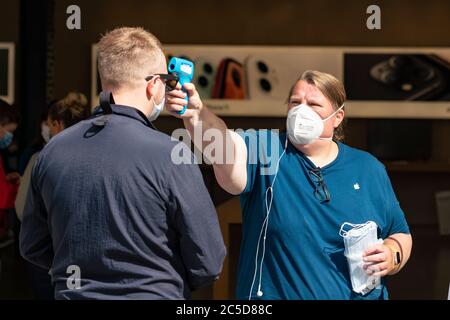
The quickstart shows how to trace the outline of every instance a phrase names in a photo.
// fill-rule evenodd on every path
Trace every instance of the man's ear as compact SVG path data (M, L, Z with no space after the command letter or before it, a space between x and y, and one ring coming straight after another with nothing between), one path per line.
M345 115L345 111L342 109L336 113L336 114L334 118L334 128L336 128L341 124L344 119Z
M153 78L148 81L147 80L146 93L147 97L150 101L151 97L154 97L157 91L157 83L156 83L158 80L157 76L153 76Z

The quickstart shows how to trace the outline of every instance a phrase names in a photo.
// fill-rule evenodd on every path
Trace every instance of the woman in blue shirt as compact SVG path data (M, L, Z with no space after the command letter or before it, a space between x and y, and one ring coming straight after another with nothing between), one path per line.
M287 134L264 130L251 130L238 134L227 129L225 123L204 106L192 84L185 84L189 99L188 109L182 116L175 113L183 108L185 95L180 89L169 92L166 107L176 116L182 118L197 147L204 151L209 144L194 136L200 130L204 135L209 129L220 130L222 140L216 138L214 143L232 141L232 148L222 148L222 159L232 158L231 162L213 162L215 175L218 182L227 192L241 196L243 235L238 272L237 295L239 299L388 299L384 277L398 273L408 261L412 245L412 239L403 213L396 198L384 166L369 153L349 147L341 142L343 135L342 123L345 116L344 103L346 98L343 84L331 75L315 71L306 71L291 89L288 101ZM345 255L343 235L353 226L358 231L370 225L376 226L376 238L383 240L366 246L355 255ZM352 285L352 281L365 281L367 276L371 281L381 277L381 283L375 281L360 291ZM352 258L356 269L350 272L347 257Z

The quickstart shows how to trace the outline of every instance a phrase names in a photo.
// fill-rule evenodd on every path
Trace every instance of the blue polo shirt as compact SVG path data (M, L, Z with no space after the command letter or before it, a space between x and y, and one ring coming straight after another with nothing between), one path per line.
M317 167L289 142L285 154L280 162L273 193L273 202L269 220L262 274L262 297L256 297L260 275L259 268L263 246L263 240L259 244L258 265L255 283L251 295L253 299L388 299L384 278L380 287L363 296L352 291L348 267L344 252L343 240L339 233L340 226L345 222L360 224L372 220L378 224L378 237L383 239L394 233L409 233L409 229L402 210L397 200L384 166L369 153L352 148L342 143L337 142L339 149L338 157L331 163L321 168L322 175L330 195L330 201L322 203L314 193L317 183L308 172ZM247 185L241 197L243 228L240 259L238 269L237 299L248 299L255 270L255 260L258 240L266 213L265 198L266 191L274 179L274 170L262 174L267 167L274 167L285 146L286 134L270 133L266 130L249 130L241 134L248 148Z

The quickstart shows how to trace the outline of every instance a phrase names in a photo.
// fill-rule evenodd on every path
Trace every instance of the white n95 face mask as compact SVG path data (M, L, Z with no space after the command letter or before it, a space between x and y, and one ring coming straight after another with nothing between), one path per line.
M340 110L344 107L344 104L328 117L323 119L306 104L301 104L289 110L287 118L287 132L291 143L303 145L313 143L316 139L327 140L331 140L333 137L325 138L320 137L324 129L324 122L331 118Z
M364 263L363 256L364 251L375 244L384 242L380 239L377 239L377 224L371 220L363 224L353 224L346 222L342 224L339 233L343 238L344 244L344 254L347 259L353 291L364 295L366 294L376 287L380 285L380 276L373 276L367 274L363 267ZM350 226L352 228L346 231L346 226Z

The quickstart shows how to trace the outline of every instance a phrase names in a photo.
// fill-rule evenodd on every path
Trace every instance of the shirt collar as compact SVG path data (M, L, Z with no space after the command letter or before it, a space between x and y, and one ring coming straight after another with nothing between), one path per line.
M135 119L136 120L154 129L156 129L153 125L143 113L139 110L133 107L122 105L115 104L111 104L111 107L113 111L113 114L124 116ZM99 106L95 108L93 112L93 116L96 117L103 114L103 109Z
M317 168L317 166L303 153L297 149L295 147L293 144L289 143L289 147L293 153L297 154L302 163L308 168L311 169ZM337 163L339 162L343 155L344 151L344 146L341 142L333 140L337 143L338 149L338 154L337 156L332 162L321 168L319 169L324 170L325 170L333 166Z

